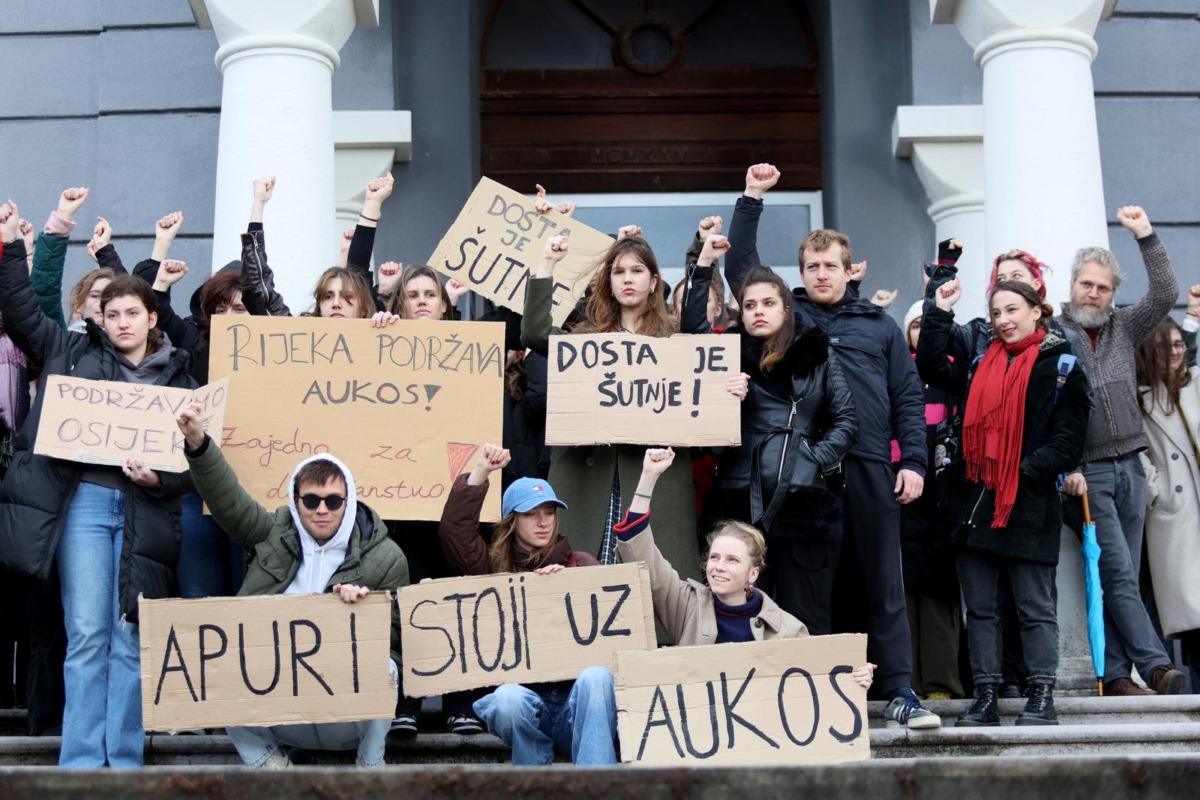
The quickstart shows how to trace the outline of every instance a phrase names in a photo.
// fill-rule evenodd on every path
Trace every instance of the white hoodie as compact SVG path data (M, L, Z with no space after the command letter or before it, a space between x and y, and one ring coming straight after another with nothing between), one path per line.
M345 559L356 518L356 486L349 470L341 461L329 454L318 454L301 461L294 469L289 482L288 506L300 537L301 547L301 558L297 574L287 588L284 594L308 594L324 592L329 580ZM318 460L326 460L335 464L341 471L347 483L347 498L341 523L335 534L322 546L303 527L296 503L296 476L304 466Z

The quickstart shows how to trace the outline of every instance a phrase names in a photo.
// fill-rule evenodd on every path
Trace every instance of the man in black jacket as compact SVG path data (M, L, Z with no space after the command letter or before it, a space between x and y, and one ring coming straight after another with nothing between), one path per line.
M841 363L854 400L859 425L858 438L845 462L844 528L842 554L857 570L867 605L868 659L878 665L876 684L889 701L885 714L890 723L913 728L939 728L941 719L923 707L910 687L912 664L910 633L902 581L900 539L900 506L921 497L927 460L923 392L901 330L883 311L848 289L851 254L848 238L835 231L817 229L804 238L800 246L800 268L804 287L793 290L796 309L826 334ZM780 174L774 166L763 164L748 169L745 194L737 202L730 231L731 250L727 262L727 280L736 292L746 271L759 263L755 242L762 194L777 182ZM901 457L898 474L891 467L891 441L899 441Z

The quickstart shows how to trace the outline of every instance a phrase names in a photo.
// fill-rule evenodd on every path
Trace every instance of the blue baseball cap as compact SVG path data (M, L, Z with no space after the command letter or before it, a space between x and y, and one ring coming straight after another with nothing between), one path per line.
M502 500L502 516L507 516L514 512L523 513L531 510L545 503L553 503L561 508L566 509L568 504L557 498L551 486L544 480L526 477L514 481L504 493Z

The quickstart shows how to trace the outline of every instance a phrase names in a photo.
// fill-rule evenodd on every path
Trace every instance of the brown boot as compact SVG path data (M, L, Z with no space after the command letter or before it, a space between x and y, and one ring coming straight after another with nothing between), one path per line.
M1104 696L1148 696L1156 694L1151 689L1144 689L1140 687L1129 678L1118 678L1104 683Z
M1151 670L1150 674L1147 679L1147 684L1153 688L1158 695L1172 695L1185 693L1188 688L1188 678L1180 671L1168 665L1162 665Z

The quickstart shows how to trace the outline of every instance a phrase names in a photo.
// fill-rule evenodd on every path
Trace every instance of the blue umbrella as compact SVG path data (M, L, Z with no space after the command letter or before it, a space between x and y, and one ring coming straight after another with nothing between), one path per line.
M1099 570L1099 560L1101 549L1097 541L1095 524L1091 518L1088 497L1086 491L1082 494L1082 503L1084 523L1082 530L1082 556L1085 574L1088 632L1094 670L1097 677L1099 694L1103 696L1103 686L1105 651L1105 639L1103 605L1103 595Z

